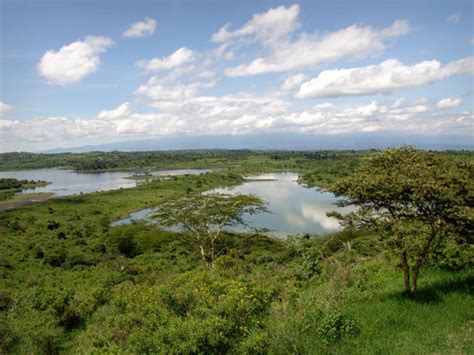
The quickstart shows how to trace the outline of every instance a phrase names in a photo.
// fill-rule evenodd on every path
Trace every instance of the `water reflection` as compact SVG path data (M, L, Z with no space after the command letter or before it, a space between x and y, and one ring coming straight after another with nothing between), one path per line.
M269 230L275 236L284 237L288 235L302 233L315 233L322 234L339 230L340 226L337 220L326 215L330 211L336 210L342 213L349 212L349 208L340 208L335 205L337 200L333 194L306 188L296 182L299 175L292 173L280 173L276 174L268 174L248 177L248 181L238 186L215 189L205 193L252 194L257 195L266 201L271 212L245 216L245 220L250 223L252 227ZM129 218L113 222L113 226L127 224L142 219L148 219L154 210L150 208L130 213ZM236 226L228 229L238 231L246 231L243 227Z
M133 175L133 172L127 171L102 172L92 173L83 173L53 168L48 169L40 169L26 170L6 171L0 172L0 178L15 178L21 180L25 179L30 180L44 180L52 183L46 186L36 188L33 190L25 190L21 193L40 192L52 192L59 196L64 196L123 188L134 187L139 183L144 181L124 178ZM209 172L209 169L175 169L173 170L167 170L151 171L152 176L171 176L189 174L199 174Z
M154 208L146 208L148 209L144 209L134 212L130 213L128 218L115 221L110 225L114 226L125 225L133 223L134 221L138 221L143 219L147 219L155 210Z
M245 218L254 228L266 228L271 230L274 235L283 236L300 233L324 233L336 231L340 228L339 221L325 214L330 211L336 210L342 213L348 212L350 208L340 208L335 205L337 200L333 194L306 188L297 183L298 175L293 173L275 173L249 177L249 181L234 187L216 189L210 192L252 194L256 195L267 201L271 213L266 213L249 216ZM234 230L242 230L237 226Z

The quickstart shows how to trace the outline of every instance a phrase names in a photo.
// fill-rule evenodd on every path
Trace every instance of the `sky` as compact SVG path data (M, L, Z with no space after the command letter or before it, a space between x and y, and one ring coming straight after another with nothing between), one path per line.
M76 0L66 1L0 0L0 151L29 151L165 137L260 134L296 134L337 136L343 134L445 136L453 140L473 138L474 57L473 2L469 0L327 1L148 1Z

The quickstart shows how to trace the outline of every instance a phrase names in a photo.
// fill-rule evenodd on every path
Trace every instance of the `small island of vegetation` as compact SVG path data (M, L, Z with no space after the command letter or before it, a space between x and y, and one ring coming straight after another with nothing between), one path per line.
M53 196L53 193L27 193L19 194L24 190L33 190L38 187L48 186L49 182L38 180L20 180L12 178L0 178L0 210L23 206L45 200Z

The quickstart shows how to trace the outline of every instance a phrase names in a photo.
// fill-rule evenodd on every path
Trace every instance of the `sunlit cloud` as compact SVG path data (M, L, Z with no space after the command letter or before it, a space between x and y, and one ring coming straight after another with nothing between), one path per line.
M457 75L474 75L474 57L469 57L460 60L449 62L443 66L438 60L425 61L411 65L405 65L395 59L389 59L379 64L362 67L346 69L334 69L322 71L317 77L301 84L301 86L296 96L300 98L309 98L370 95L390 93L397 91L425 85Z
M96 117L86 118L46 117L18 120L1 119L0 124L2 134L0 139L4 142L43 142L47 144L55 144L64 143L74 139L88 139L109 140L118 138L141 138L171 135L192 136L232 134L273 133L318 134L351 134L367 132L388 132L428 134L462 134L471 130L474 122L473 113L461 111L445 113L447 102L453 106L456 101L451 100L439 105L440 101L422 103L421 101L397 100L380 104L374 101L365 105L345 106L335 106L326 104L310 106L299 106L276 97L252 95L215 96L183 95L179 91L167 98L169 105L162 105L161 97L150 104L160 106L160 111L155 113L139 113L133 110L133 105L127 102L117 107L99 112Z
M439 109L443 109L456 108L460 106L462 100L459 98L443 98L445 99L441 99L436 105L437 108Z
M246 44L255 43L260 44L266 51L266 55L258 57L249 63L239 65L226 69L225 74L231 77L254 75L275 72L281 72L319 66L326 63L330 63L345 58L363 58L375 55L384 50L388 39L404 35L410 32L410 24L405 20L397 20L391 25L378 31L370 26L353 25L324 35L318 35L302 32L296 33L300 25L298 19L300 8L297 4L288 7L282 6L270 9L266 12L256 14L243 26L232 31L229 23L222 27L210 38L215 42L220 44L222 48L232 51L234 47L240 47Z
M38 74L44 77L52 84L65 85L80 81L81 79L97 70L100 64L100 54L104 52L114 45L114 41L107 37L93 36L89 36L82 40L76 41L64 46L57 51L51 50L47 51L43 56L37 66Z
M154 58L150 60L141 60L136 63L137 66L141 68L146 72L159 71L172 69L183 65L183 64L191 62L194 59L195 55L193 51L183 46L168 56L163 58Z

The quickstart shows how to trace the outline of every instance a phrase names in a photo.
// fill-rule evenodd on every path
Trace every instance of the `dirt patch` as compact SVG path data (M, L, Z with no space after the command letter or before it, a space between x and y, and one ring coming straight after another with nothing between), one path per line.
M35 204L52 198L55 197L55 193L42 193L40 194L32 194L20 200L14 200L0 201L0 211L23 207Z

